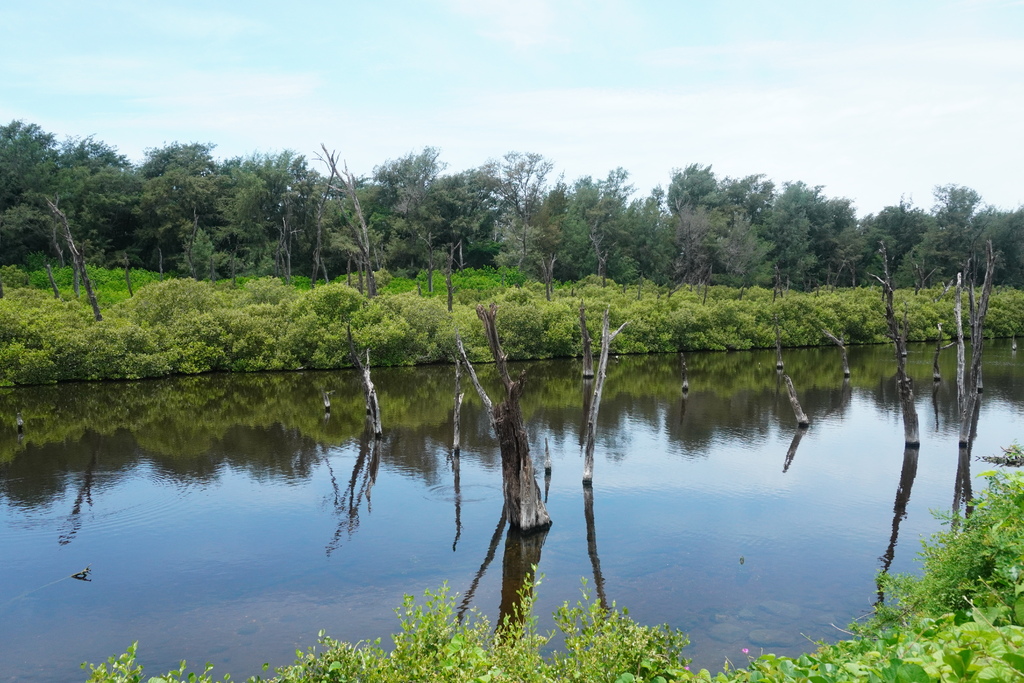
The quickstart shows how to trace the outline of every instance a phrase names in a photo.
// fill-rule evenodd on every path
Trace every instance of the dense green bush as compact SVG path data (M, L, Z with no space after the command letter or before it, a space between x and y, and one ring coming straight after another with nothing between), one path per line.
M649 284L641 293L590 277L571 286L557 288L549 302L540 283L525 282L517 270L483 270L452 274L460 285L450 314L443 286L430 297L397 285L372 300L340 281L310 289L271 278L242 279L238 285L134 274L135 296L128 297L122 271L95 269L104 321L96 324L84 299L70 292L70 268L57 269L63 299L55 299L37 271L29 275L29 286L12 287L0 303L0 385L92 379L152 377L160 374L349 367L348 328L358 349L370 351L372 365L403 365L449 361L455 354L454 330L458 328L472 360L491 360L474 307L493 302L499 304L498 328L509 359L533 359L576 356L581 353L578 317L580 300L586 303L589 331L598 348L603 311L609 309L612 328L628 323L612 346L615 353L660 353L680 351L768 348L774 345L777 321L784 346L809 346L827 343L823 328L843 337L849 344L886 342L883 302L877 287L774 295L770 290L752 288L742 291L723 286L672 291ZM907 312L911 341L934 340L940 321L947 337L954 331L952 293L937 289L896 292L897 306ZM986 335L1015 334L1024 320L1024 293L1002 288L993 293ZM501 286L502 279L517 286Z

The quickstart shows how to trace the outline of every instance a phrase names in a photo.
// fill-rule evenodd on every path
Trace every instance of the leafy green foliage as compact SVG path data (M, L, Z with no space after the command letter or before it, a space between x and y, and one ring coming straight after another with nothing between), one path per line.
M911 615L938 616L948 612L964 612L974 608L1005 610L1001 618L1018 625L1024 625L1024 522L1020 511L1024 510L1024 477L1000 473L989 473L989 486L974 503L973 511L966 519L950 518L950 528L936 535L925 547L922 553L925 571L921 578L902 576L887 580L896 595L897 605L882 612L876 628Z
M793 292L775 299L770 291L755 287L739 290L723 286L673 291L649 283L635 291L592 276L570 287L558 287L548 302L542 282L502 287L499 278L518 279L518 271L466 270L463 281L484 289L459 289L451 314L442 293L424 297L411 290L368 299L341 281L311 289L272 278L244 279L240 285L159 276L133 270L134 296L128 297L123 271L89 268L97 284L105 320L94 323L87 304L72 293L70 268L55 271L62 299L53 299L45 274L6 267L15 282L0 304L0 386L97 379L127 379L206 372L344 368L350 365L347 330L350 326L357 349L370 351L372 365L387 366L445 362L453 358L455 328L461 332L471 359L487 362L490 358L475 312L476 304L499 303L498 323L505 351L514 360L577 356L582 352L577 318L580 299L587 304L591 337L598 337L600 315L607 306L613 326L629 323L613 344L615 353L664 353L680 351L768 348L774 345L774 322L777 317L785 346L813 346L827 343L821 328L843 335L849 344L886 342L881 300L872 289L846 289L808 294ZM937 322L953 330L952 300L938 288L917 293L901 289L896 296L906 305L912 342L934 339ZM993 294L987 334L1015 334L1024 316L1024 293L1001 288Z

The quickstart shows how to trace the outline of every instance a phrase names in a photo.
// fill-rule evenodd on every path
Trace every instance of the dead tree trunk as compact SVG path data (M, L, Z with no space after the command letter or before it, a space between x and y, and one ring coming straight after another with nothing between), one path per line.
M591 345L591 340L586 323L585 305L581 299L579 312L582 341L583 367L583 379L589 379L594 377L593 360Z
M75 244L66 215L59 209L56 203L46 199L47 203L62 226L66 243L76 267L77 271L81 273L82 281L86 289L87 295L96 321L103 320L92 285L87 273L83 254Z
M328 152L326 145L321 144L324 154L320 159L329 166L332 177L338 177L342 182L342 190L348 198L352 202L357 222L353 224L353 231L359 252L359 259L366 267L366 294L368 298L375 298L377 291L371 256L371 243L368 225L361 207L356 189L356 177L348 171L347 164L343 162L343 169L339 171L336 164L337 156L334 152Z
M788 374L784 374L783 378L785 382L790 402L799 427L805 427L809 425L809 421L800 404L794 387L791 379Z
M366 361L365 366L361 361L355 347L349 326L347 330L351 361L360 374L362 382L366 404L366 412L368 424L372 429L376 438L382 437L382 432L380 410L376 389L371 379L369 349L366 350Z
M941 382L941 372L939 364L939 360L940 352L958 343L956 339L945 345L942 344L942 324L941 323L937 323L938 333L936 348L933 360L933 382Z
M132 288L130 274L130 265L127 253L123 255L124 265L125 278L128 292L130 298L133 297L133 293Z
M965 355L964 340L962 320L962 273L958 273L956 279L956 289L954 305L954 313L957 329L957 388L958 408L963 411L965 392Z
M322 260L322 250L323 218L327 203L330 197L331 185L335 177L335 168L331 165L329 176L327 180L317 208L316 221L316 236L315 245L312 257L311 289L315 288L318 277L318 273L322 268L324 272L325 285L330 283L327 278L325 266Z
M991 241L986 243L986 268L982 296L977 306L973 308L971 318L972 352L971 362L961 415L961 423L959 441L962 446L970 443L971 419L982 388L981 382L984 324L987 313L992 286L995 262Z
M454 431L453 438L453 453L457 458L460 452L460 437L461 409L464 396L461 387L461 377L462 371L460 358L456 357L455 362L455 390L454 403L453 426Z
M782 351L781 334L778 322L778 318L776 315L774 318L776 337L776 370L784 370L784 363L782 357Z
M45 267L50 285L54 294L55 299L61 300L59 291L53 275L52 268L49 262L45 263Z
M592 483L593 475L596 426L604 383L606 376L608 359L611 343L629 322L625 322L613 333L609 333L609 312L607 308L603 316L602 333L602 342L600 358L595 384L593 399L587 421L584 449L584 463L583 482L585 486Z
M844 377L850 377L850 373L847 350L842 335L837 337L828 330L823 328L823 332L826 336L829 339L840 348L842 356L842 366Z
M501 347L496 328L497 305L492 303L489 309L481 305L477 305L477 313L483 324L485 333L500 377L506 392L505 400L497 404L493 403L481 385L467 356L460 337L456 332L456 340L460 354L475 387L488 412L492 428L499 442L502 462L503 488L505 507L510 525L514 528L524 531L544 529L551 525L551 520L541 498L530 455L528 439L519 402L525 384L525 371L515 382L510 378L506 362L507 358Z
M894 293L889 271L886 251L883 243L880 249L882 255L884 270L884 279L874 276L882 285L885 303L889 337L893 342L897 368L897 387L904 420L905 438L905 445L915 447L920 445L918 414L915 407L912 381L906 371L906 359L907 321L905 315L902 325L896 316L893 303Z

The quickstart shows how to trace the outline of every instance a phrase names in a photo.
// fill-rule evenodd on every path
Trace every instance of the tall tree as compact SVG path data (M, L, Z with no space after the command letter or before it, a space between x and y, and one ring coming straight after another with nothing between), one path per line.
M521 268L528 262L535 217L543 202L546 190L547 177L553 169L553 163L537 153L508 152L502 159L489 161L483 168L491 180L494 194L501 200L506 210L503 222L505 237L517 266Z
M374 179L380 187L378 201L397 215L398 231L418 247L422 247L426 254L426 262L428 291L433 292L433 274L435 266L435 252L439 244L440 232L444 227L428 210L428 199L432 187L446 166L439 158L440 152L437 148L425 147L421 152L408 154L398 159L388 161L374 169Z

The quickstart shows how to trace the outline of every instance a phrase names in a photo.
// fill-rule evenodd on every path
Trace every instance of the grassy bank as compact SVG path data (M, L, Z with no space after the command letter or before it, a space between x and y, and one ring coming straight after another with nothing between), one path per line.
M73 380L132 379L214 371L249 371L340 368L349 366L347 330L351 329L356 346L370 350L373 365L409 365L447 361L453 356L455 328L459 329L472 359L490 358L474 306L497 301L500 307L498 323L505 350L513 360L579 356L579 304L585 301L591 335L598 336L602 311L608 307L612 324L630 323L614 342L614 353L639 353L762 348L774 346L777 319L784 346L813 346L828 343L823 327L855 344L885 342L884 310L878 289L866 288L787 294L776 299L770 290L721 288L673 291L652 287L625 289L593 278L558 288L548 302L539 283L522 282L516 273L469 271L459 274L452 311L448 311L444 286L428 294L422 283L381 277L383 294L369 301L356 289L340 282L309 289L308 282L288 285L271 278L232 283L134 275L134 296L128 297L123 271L93 271L104 320L95 322L88 304L69 289L70 272L58 272L60 299L54 297L43 274L5 275L5 297L0 300L0 386L49 383ZM898 292L896 301L908 314L911 341L935 339L939 322L947 332L954 329L952 293L936 289ZM1006 288L994 292L985 332L993 337L1019 334L1024 323L1024 293Z
M726 663L721 672L691 671L685 656L686 635L664 627L642 626L618 609L603 610L596 600L586 599L573 606L566 604L555 615L556 626L564 635L564 648L546 657L540 654L552 636L536 632L531 590L524 593L522 613L495 629L480 614L459 623L455 616L453 597L444 588L418 603L409 596L398 611L400 627L388 652L378 642L349 644L322 637L317 647L299 653L295 664L279 669L272 680L278 683L440 681L604 681L623 683L634 681L805 681L816 683L839 681L899 682L1024 680L1024 514L1024 476L989 473L989 485L966 520L957 520L925 545L923 577L883 577L882 585L893 596L869 624L858 627L860 635L795 658L748 652L749 661ZM90 683L123 683L145 680L133 646L125 654L91 668ZM187 674L184 662L180 669L149 681L208 683L215 680L209 667L201 674Z

